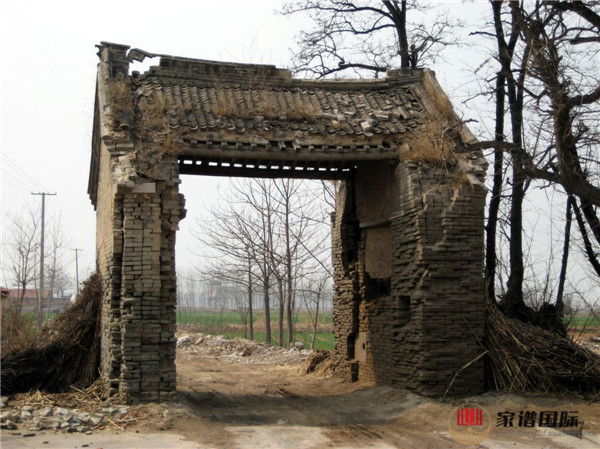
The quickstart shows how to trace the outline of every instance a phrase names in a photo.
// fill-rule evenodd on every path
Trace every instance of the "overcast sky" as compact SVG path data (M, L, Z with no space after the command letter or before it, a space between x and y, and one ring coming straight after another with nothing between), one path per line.
M70 248L81 248L80 269L89 272L95 265L95 215L87 194L97 57L95 45L103 41L121 43L158 53L217 60L268 63L284 66L289 65L289 48L299 24L272 13L281 2L264 0L219 2L215 1L109 1L98 2L66 1L35 1L1 2L1 92L0 131L2 158L2 227L5 232L10 214L18 214L26 204L40 205L40 197L31 195L32 191L57 192L57 197L47 197L47 217L61 213ZM183 191L193 191L194 179L185 178ZM188 195L188 205L203 201L198 195ZM70 264L75 254L72 250L66 257ZM190 212L187 222L194 222L194 213ZM0 284L6 283L3 274Z
M103 41L122 43L151 52L202 59L273 64L282 67L290 66L290 49L294 44L294 36L306 24L301 17L290 19L274 13L284 2L263 0L211 1L105 1L100 2L66 1L35 1L3 2L0 8L1 58L1 77L0 141L2 156L2 230L6 230L10 215L19 214L27 204L39 206L40 198L30 193L39 191L56 192L57 196L47 197L48 218L61 214L70 248L81 248L80 259L81 278L95 267L95 213L87 195L97 58L95 45ZM177 238L177 268L192 266L194 256L188 249L196 245L190 237L190 229L216 193L215 185L227 185L227 179L184 176L182 190L186 197L188 216L182 223ZM466 67L475 65L485 57L478 50L479 38L471 38L466 46L448 53L447 61L433 67L442 86L460 108L460 100L468 96ZM444 2L465 21L479 21L489 7L486 2L463 3ZM65 258L74 274L74 251L69 251ZM466 109L467 118L480 118L476 110ZM8 273L1 273L0 284L6 283ZM555 229L559 232L560 221L557 217Z

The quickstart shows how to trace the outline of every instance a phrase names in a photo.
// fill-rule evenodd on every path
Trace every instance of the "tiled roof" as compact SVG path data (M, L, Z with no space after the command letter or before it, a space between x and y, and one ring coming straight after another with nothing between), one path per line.
M177 154L180 173L222 176L243 176L300 177L324 179L343 179L352 173L359 161L396 160L412 134L428 122L446 120L448 108L440 114L438 96L449 103L431 72L426 69L404 70L389 70L385 78L372 80L310 80L293 78L289 71L269 65L227 63L154 54L122 45L103 42L99 46L101 86L97 104L110 107L96 110L89 190L93 201L98 177L99 141L128 150L130 145L163 143ZM123 107L119 96L129 92L116 83L111 94L111 82L127 80L133 92L133 108ZM149 58L160 57L159 64L142 73L130 69L131 61ZM136 135L137 143L127 140ZM130 173L125 166L123 173Z
M169 123L172 128L183 126L193 130L220 130L241 133L250 132L269 133L276 132L320 136L334 135L343 136L386 136L405 133L416 127L425 114L412 85L400 76L368 81L318 81L300 80L289 77L289 73L271 66L250 66L168 57L162 57L160 66L152 68L143 75L134 74L133 80L137 87L136 95L152 102L158 97L169 106Z

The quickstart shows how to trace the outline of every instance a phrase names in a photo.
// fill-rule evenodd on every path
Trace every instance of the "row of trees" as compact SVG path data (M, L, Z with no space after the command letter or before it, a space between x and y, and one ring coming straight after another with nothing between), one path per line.
M208 326L207 331L220 333L229 326L237 324L239 316L243 330L243 338L255 338L256 322L262 327L263 312L262 303L250 302L251 298L259 297L262 293L257 284L250 295L246 286L228 281L221 281L217 279L207 279L215 271L206 268L199 272L194 269L178 273L177 303L178 322L182 324ZM331 310L333 306L332 288L330 276L322 276L305 279L300 279L294 290L293 322L296 327L299 320L297 316L300 311L308 318L312 332L311 350L314 345L316 336L322 316L322 312ZM270 287L270 306L280 310L281 304L274 285ZM252 306L252 324L249 323L251 306ZM207 311L212 313L207 321Z
M17 296L13 295L8 306L12 314L20 315L23 309L24 299L27 291L33 289L39 291L40 273L40 212L33 207L27 206L20 212L9 217L3 243L2 283L7 287L17 291ZM66 292L71 290L74 285L72 274L67 271L67 255L69 250L68 241L64 234L62 222L60 216L54 216L46 219L45 236L45 261L44 265L45 275L42 304L50 305L53 298L64 296ZM38 328L43 321L43 309L38 307Z
M315 312L311 316L316 330L319 308L323 300L328 281L331 277L329 223L331 198L327 196L331 189L324 189L321 184L302 180L286 179L240 179L232 182L230 189L209 212L208 216L197 220L195 236L209 252L201 255L203 260L209 262L197 268L200 279L239 287L245 293L238 295L237 305L249 327L249 338L254 339L254 316L256 303L260 302L265 324L265 340L269 345L272 339L271 316L273 303L277 303L279 345L291 345L294 341L294 312L301 303Z
M587 281L598 287L600 278L600 223L597 209L600 204L600 58L600 2L508 1L489 1L486 17L466 38L488 53L479 61L474 61L471 73L475 88L463 93L468 111L482 111L478 121L472 127L478 129L480 141L471 148L486 150L491 163L490 190L486 228L486 267L487 295L498 302L505 313L564 332L562 323L569 257L575 247L586 257L591 277ZM364 76L376 76L389 68L430 65L452 45L459 45L460 24L439 6L416 1L385 1L305 0L288 4L282 12L289 15L306 14L314 24L299 35L295 63L295 71L314 77L342 76L349 70ZM549 263L544 267L530 259L531 240L539 239L535 227L528 228L526 201L542 189L554 191L550 208L565 207L559 274L553 277ZM538 313L534 313L526 298L541 296ZM492 113L485 116L486 102L493 103ZM531 279L540 280L532 286Z

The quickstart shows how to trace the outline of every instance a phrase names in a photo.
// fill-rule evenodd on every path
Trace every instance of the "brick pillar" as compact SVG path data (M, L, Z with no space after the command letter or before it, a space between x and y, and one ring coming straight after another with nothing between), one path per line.
M334 272L333 323L333 332L335 339L335 352L336 356L335 369L337 374L351 381L357 379L358 364L354 360L354 345L358 330L358 275L357 271L358 225L356 218L354 191L354 181L344 181L338 193L336 200L336 213L333 217L332 224L332 261Z
M450 393L477 393L483 390L484 374L482 360L461 371L462 367L484 351L479 343L484 335L483 222L483 214L486 192L482 185L457 184L457 179L442 169L421 170L413 163L400 163L396 173L400 188L400 206L391 218L392 230L392 244L394 253L391 292L392 301L408 309L409 314L407 323L394 331L396 349L391 355L396 360L397 369L380 374L391 381L423 394L443 395L458 372Z
M442 396L457 374L449 393L476 393L482 391L484 378L483 365L480 361L461 371L463 366L478 356L483 350L479 343L484 335L483 222L483 213L486 191L475 177L472 184L465 179L463 170L458 169L451 173L443 169L421 166L408 162L402 162L388 171L384 164L358 167L356 182L346 182L339 193L332 235L335 289L334 302L334 332L336 339L336 372L344 377L382 384L393 384L422 394Z
M177 191L177 184L163 181L136 185L122 193L123 224L122 229L123 244L120 295L120 352L119 392L122 398L129 402L169 401L175 399L176 389L175 352L175 317L176 295L175 254L175 232L182 213L182 198Z

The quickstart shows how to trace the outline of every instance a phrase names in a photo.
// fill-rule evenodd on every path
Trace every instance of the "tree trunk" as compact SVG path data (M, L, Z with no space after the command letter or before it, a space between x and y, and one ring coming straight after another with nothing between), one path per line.
M264 304L265 324L265 343L269 346L271 346L271 335L270 312L269 289L269 276L265 275L263 279L263 300ZM265 273L268 269L268 267L265 267Z
M252 276L250 263L249 262L248 277L248 309L249 331L249 339L254 341L253 311L253 305L252 286L253 288L252 280Z
M514 151L512 155L512 188L510 218L510 243L509 247L510 261L510 272L506 294L503 304L503 310L510 315L526 319L528 309L524 303L523 292L524 273L523 258L523 238L522 234L523 222L523 204L525 193L525 186L526 178L522 168L523 163L520 151ZM524 87L530 52L530 48L527 44L524 49L518 79L514 79L513 75L507 76L507 89L512 131L512 141L518 149L522 148L523 142L523 109Z
M505 299L503 306L503 310L510 315L522 318L526 308L524 301L523 294L524 271L523 260L522 227L523 223L522 212L522 207L524 196L524 179L517 162L513 162L513 185L511 198L510 227L510 243L509 247L510 261L510 272Z
M288 347L291 347L294 342L293 302L293 276L292 259L290 235L290 204L289 191L286 191L285 206L285 230L286 252L286 271L287 289L286 296L288 339Z
M563 253L561 263L561 268L559 278L559 282L556 301L556 306L561 309L561 316L564 308L563 297L569 252L572 215L573 196L569 195L567 199L566 210L566 218L564 236Z
M573 209L583 242L585 251L589 261L598 276L600 276L600 262L595 255L593 247L588 235L582 215L578 205L575 200L573 203Z
M398 38L399 52L401 59L401 68L410 68L410 56L406 25L406 14L407 6L405 0L401 1L400 9L395 2L383 0L383 2L392 17Z
M496 297L495 290L496 268L497 257L496 254L496 242L498 215L501 199L501 193L503 181L503 175L504 151L497 147L494 151L494 162L493 183L488 212L488 221L485 229L486 235L486 258L485 273L487 293L488 298L495 301ZM504 130L505 78L501 71L497 76L496 83L496 98L495 139L498 141L504 141Z
M281 348L284 344L284 317L285 299L285 295L283 289L283 281L279 275L277 278L278 291L279 301L279 320L278 324L279 334L278 343Z
M319 311L320 301L320 294L317 298L316 310L313 325L313 329L310 348L312 351L314 348L318 326Z
M293 303L293 291L292 291L288 280L288 290L287 297L288 295L287 308L287 316L288 338L288 347L292 346L294 342L294 327L293 308L294 310Z

